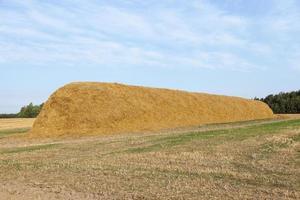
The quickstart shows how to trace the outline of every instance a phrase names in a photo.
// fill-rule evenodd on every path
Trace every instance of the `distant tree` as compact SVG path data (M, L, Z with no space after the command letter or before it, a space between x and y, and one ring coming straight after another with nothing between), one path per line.
M273 95L273 94L267 96L267 97L259 99L256 97L253 99L262 101L269 105L269 106L273 111L275 113L289 113L291 114L296 113L300 113L300 90L296 91L288 92L285 92L287 93L281 92L278 94Z
M30 105L24 106L22 107L20 111L17 115L18 117L23 118L33 118L37 117L37 116L41 110L43 106L43 104L39 105L33 105L33 103L28 104Z
M17 116L17 114L10 113L12 114L0 114L0 118L16 118Z
M44 104L45 103L43 103L39 105L33 105L33 103L31 103L26 106L23 106L17 114L0 114L0 118L29 118L33 118L37 117L41 110Z

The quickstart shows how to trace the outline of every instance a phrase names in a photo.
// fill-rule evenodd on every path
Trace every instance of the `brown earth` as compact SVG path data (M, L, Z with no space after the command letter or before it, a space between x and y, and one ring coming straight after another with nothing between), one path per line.
M32 136L42 137L66 135L108 134L142 132L190 126L196 126L204 124L232 122L271 118L274 117L273 113L267 105L259 101L250 100L237 97L232 97L199 93L194 93L175 90L151 88L108 83L83 82L79 83L72 83L65 86L56 91L45 104L40 114L34 124L31 133Z

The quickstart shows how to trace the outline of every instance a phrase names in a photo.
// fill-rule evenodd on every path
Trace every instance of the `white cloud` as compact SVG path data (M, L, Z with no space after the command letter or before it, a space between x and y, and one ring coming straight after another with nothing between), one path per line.
M299 15L293 7L292 12L287 12L293 5L292 1L283 8L275 7L273 13L260 21L223 11L207 1L191 1L185 4L186 8L172 7L173 3L168 1L156 4L155 9L142 11L137 9L119 6L108 2L84 1L63 1L57 4L38 1L7 1L5 3L17 6L21 12L7 8L0 8L0 61L10 63L18 62L33 63L46 63L51 62L75 64L81 63L105 65L132 65L136 66L141 65L156 67L191 67L215 69L242 70L256 69L260 67L259 60L252 60L251 55L264 57L271 56L275 45L280 47L281 43L274 44L273 40L261 42L258 37L266 33L273 37L272 31L276 30L284 32L294 26L293 30L297 30L295 21ZM127 1L132 5L140 5L135 1ZM258 28L263 28L262 33L255 33ZM273 17L274 13L280 13L279 17Z

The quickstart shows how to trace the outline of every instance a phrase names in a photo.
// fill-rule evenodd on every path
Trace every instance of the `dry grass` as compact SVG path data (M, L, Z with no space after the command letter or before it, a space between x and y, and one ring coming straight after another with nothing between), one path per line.
M300 114L278 114L276 115L280 118L293 119L299 119L300 118Z
M33 118L13 118L11 119L0 119L0 130L11 129L25 128L32 127L33 124L35 119Z
M299 159L300 137L300 120L288 120L282 119L275 121L259 121L219 125L211 125L195 132L178 132L154 134L120 135L101 137L97 136L75 139L63 139L31 140L25 139L9 146L1 145L11 141L11 137L6 137L0 140L0 197L6 199L140 199L300 199L299 185L300 167Z
M72 83L61 88L54 93L45 104L32 129L32 136L37 137L50 137L64 135L77 135L98 134L99 135L124 133L141 132L174 128L192 126L197 126L201 124L220 123L260 119L273 118L273 113L267 105L259 101L249 100L241 98L180 91L174 90L151 88L105 83Z

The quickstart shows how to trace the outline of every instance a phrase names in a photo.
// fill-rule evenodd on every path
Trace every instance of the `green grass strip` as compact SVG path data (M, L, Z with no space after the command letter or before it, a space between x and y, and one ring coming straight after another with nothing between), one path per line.
M184 144L194 140L204 140L218 137L222 137L219 141L234 140L241 140L239 141L245 140L249 138L269 134L276 133L284 129L293 128L293 129L299 127L300 129L300 119L296 120L292 120L275 122L267 124L263 124L240 128L235 128L222 130L218 130L199 132L186 133L182 134L178 134L166 137L155 139L148 141L151 145L140 147L129 148L126 152L135 153L139 153L153 151L157 151L164 148L169 148L175 146Z
M19 134L24 133L30 130L30 128L18 128L16 129L0 130L0 138L3 137L15 134Z

